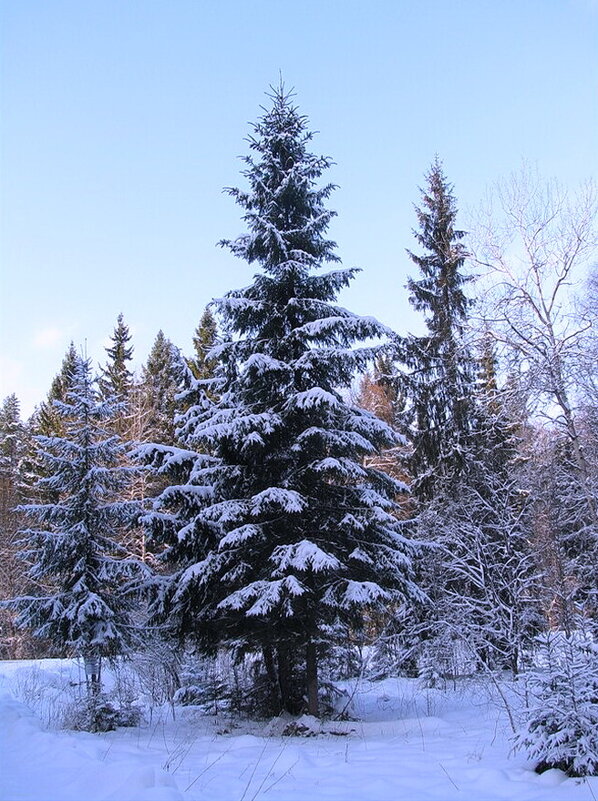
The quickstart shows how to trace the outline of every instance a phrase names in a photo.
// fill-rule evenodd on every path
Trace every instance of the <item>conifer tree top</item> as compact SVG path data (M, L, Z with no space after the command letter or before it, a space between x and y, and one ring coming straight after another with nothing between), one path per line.
M275 275L285 268L304 269L317 263L339 260L334 251L335 243L326 239L324 235L335 212L324 208L324 201L335 188L332 183L319 188L315 184L324 170L332 164L331 159L308 152L307 146L314 134L307 130L307 118L299 113L292 101L293 93L287 92L282 83L269 94L273 104L254 125L254 133L247 139L254 154L243 157L247 167L243 172L250 185L250 192L235 188L226 189L245 210L244 219L251 232L232 241L224 240L220 243L228 246L234 254L250 262L257 261L269 272Z
M423 256L407 250L408 255L421 271L422 278L418 280L409 279L410 302L416 310L427 313L427 324L430 334L435 337L447 337L452 329L461 329L472 301L465 296L462 286L472 279L462 273L468 253L462 241L467 233L456 228L457 208L452 186L444 175L442 161L436 156L426 176L427 186L422 191L422 204L415 207L419 228L412 231L416 239L426 252Z
M64 400L68 391L72 385L74 378L78 357L74 342L71 341L66 353L63 359L60 371L53 380L48 395L48 401L51 402L55 400Z
M123 399L130 393L133 381L133 374L126 364L131 361L133 356L133 346L128 344L131 339L129 329L124 320L123 314L121 312L117 318L117 322L111 339L113 344L105 349L110 360L102 371L102 378L100 382L100 390L104 397L116 396Z

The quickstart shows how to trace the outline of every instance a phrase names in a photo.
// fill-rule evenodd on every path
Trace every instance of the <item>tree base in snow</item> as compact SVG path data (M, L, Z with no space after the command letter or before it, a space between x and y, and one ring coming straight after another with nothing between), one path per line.
M290 721L285 727L282 732L282 736L293 736L310 737L317 736L321 731L321 724L318 719L310 715L302 715L300 718Z
M559 770L570 778L583 778L594 775L598 775L598 773L590 774L580 771L576 771L571 760L561 760L556 762L550 762L542 761L538 763L534 769L537 774L542 774L550 770Z

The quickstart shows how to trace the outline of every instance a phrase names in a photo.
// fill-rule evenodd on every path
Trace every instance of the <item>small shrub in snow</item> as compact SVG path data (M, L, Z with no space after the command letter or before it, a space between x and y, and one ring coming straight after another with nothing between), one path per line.
M320 689L320 699L321 711L324 716L332 718L336 720L356 720L356 715L353 703L353 696L345 689L337 687L333 682L322 682Z
M180 672L180 686L176 691L172 699L175 704L186 706L200 706L205 714L217 714L230 708L231 689L221 675L222 671L217 659L198 659L194 650L190 650L183 657Z
M529 758L534 761L538 772L553 768L561 769L570 776L580 777L598 774L598 652L593 641L578 634L547 633L540 638L538 665L530 670L527 681L529 700L522 728L515 737L515 749L524 749Z
M429 688L445 688L447 681L452 681L454 687L457 678L475 674L476 666L475 660L462 641L453 635L449 630L423 643L419 660L419 676L422 686Z
M291 736L312 737L321 733L321 725L319 720L313 716L305 714L295 720L290 721L285 727L282 732L282 736Z
M121 727L137 727L144 721L144 717L142 709L135 705L128 705L122 707L117 710L116 726Z
M175 704L186 706L190 705L201 706L203 711L207 714L217 714L224 711L230 707L230 693L225 683L217 680L207 681L198 684L192 684L184 686L178 689L175 694L173 700Z
M145 643L143 650L132 655L132 663L141 692L145 697L148 704L152 707L173 702L174 695L181 684L181 663L180 652L170 643L155 637L149 637Z
M119 724L119 712L107 699L103 694L95 697L88 696L75 702L66 709L64 720L65 727L78 731L86 731L94 733L105 732L115 730Z

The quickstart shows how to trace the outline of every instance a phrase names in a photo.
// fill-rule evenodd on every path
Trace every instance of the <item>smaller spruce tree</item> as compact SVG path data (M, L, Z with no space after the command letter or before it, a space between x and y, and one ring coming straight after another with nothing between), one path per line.
M142 369L141 383L138 391L143 417L143 441L166 444L173 444L175 440L175 425L174 420L177 409L176 396L181 387L181 374L184 370L180 353L160 329L156 337L145 365Z
M19 399L13 394L5 398L0 408L0 597L4 600L11 597L24 590L26 583L23 564L17 557L18 549L18 533L21 523L21 516L16 507L28 500L28 489L26 477L26 468L27 456L30 446L28 429L21 421ZM17 631L7 610L0 610L0 658L16 658L23 655L23 636Z
M216 360L209 356L211 350L216 344L218 340L218 328L216 320L209 307L206 308L203 313L194 335L193 340L195 355L189 361L189 366L193 374L196 379L204 380L213 378L216 366Z
M120 500L132 471L121 466L124 445L114 436L109 436L103 426L118 408L112 400L99 401L88 361L77 356L71 388L65 401L55 401L55 407L64 424L65 432L61 437L37 437L46 471L40 483L51 490L55 501L29 504L21 507L32 525L21 532L25 548L21 555L30 565L29 575L38 589L30 594L13 599L8 605L19 612L15 623L20 627L32 629L35 635L51 641L59 652L70 651L94 665L89 692L96 696L100 689L101 657L124 653L132 640L132 604L130 594L146 571L142 563L128 557L119 542L121 530L135 523L141 511L138 502Z
M61 435L63 431L63 419L54 406L54 401L65 401L68 393L72 386L78 357L75 345L71 342L63 359L60 370L53 380L46 400L35 411L32 420L33 433L48 436Z
M535 664L531 666L527 678L528 703L524 711L524 719L515 739L515 748L524 750L528 757L536 763L536 771L541 772L555 767L574 777L598 776L598 649L594 638L579 630L573 633L549 632L539 638Z
M131 335L128 327L124 321L123 314L119 313L117 323L111 338L113 344L105 349L108 356L108 362L102 372L102 376L99 381L99 387L102 398L116 399L121 402L126 402L131 391L133 383L133 374L127 365L133 358L133 347L128 344L131 340Z

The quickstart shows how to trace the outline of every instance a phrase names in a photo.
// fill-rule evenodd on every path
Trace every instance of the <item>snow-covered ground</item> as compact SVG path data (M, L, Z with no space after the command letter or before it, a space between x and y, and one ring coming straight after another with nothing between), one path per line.
M239 721L227 715L207 716L190 707L164 708L148 709L144 724L98 735L57 729L63 714L65 699L82 677L76 662L45 660L37 662L0 662L0 798L4 801L256 801L351 801L545 801L597 801L598 777L583 782L569 779L556 769L537 776L523 754L510 755L508 716L483 683L469 682L442 690L422 690L414 680L398 679L359 683L353 700L359 721L325 724L323 733L309 738L279 736L280 725Z

